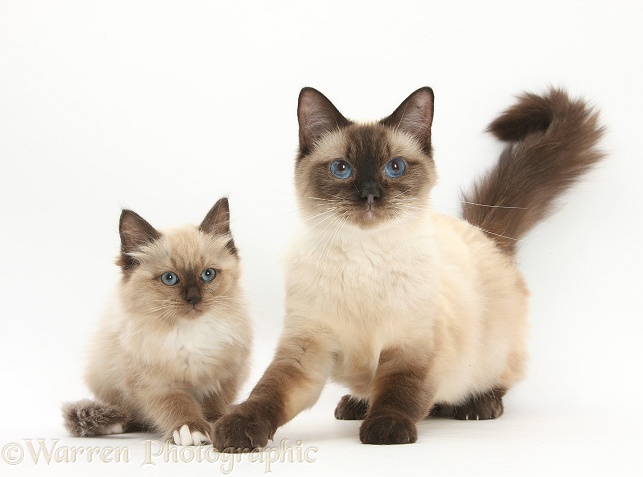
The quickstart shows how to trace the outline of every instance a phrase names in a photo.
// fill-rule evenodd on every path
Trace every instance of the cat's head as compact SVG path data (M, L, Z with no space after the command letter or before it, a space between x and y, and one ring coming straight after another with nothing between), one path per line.
M346 224L369 230L377 229L402 221L414 220L425 207L429 192L437 180L432 156L431 133L434 94L430 88L424 87L411 94L390 116L373 123L356 123L346 119L324 95L312 88L303 88L300 94L298 108L299 132L299 152L296 163L295 175L298 197L305 218L314 221L313 225L325 222L320 228L333 228L333 224Z
M239 258L229 227L229 207L227 199L223 198L214 205L199 226L187 226L163 232L157 230L132 210L123 210L120 218L119 229L121 241L121 252L117 262L122 271L121 293L123 304L129 313L157 320L161 323L173 324L176 320L197 318L203 314L227 310L235 297L239 275Z

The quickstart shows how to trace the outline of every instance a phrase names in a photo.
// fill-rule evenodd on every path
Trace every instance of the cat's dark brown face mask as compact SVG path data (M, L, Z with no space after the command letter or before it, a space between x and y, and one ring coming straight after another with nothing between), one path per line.
M430 130L433 111L433 94L429 88L423 88L410 95L391 116L373 124L357 124L346 119L325 96L311 88L303 88L299 100L300 147L296 167L296 183L300 202L306 219L315 219L316 223L331 230L345 223L370 230L385 224L415 216L426 206L426 200L436 178L431 152Z

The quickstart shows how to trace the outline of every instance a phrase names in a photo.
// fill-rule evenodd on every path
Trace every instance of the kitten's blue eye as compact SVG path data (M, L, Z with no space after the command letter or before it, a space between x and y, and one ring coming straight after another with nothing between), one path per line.
M334 160L330 165L330 169L332 174L341 179L345 179L349 177L352 171L352 167L347 161L341 160Z
M213 268L209 268L204 270L201 274L201 279L206 282L211 282L216 276L216 270L212 269Z
M384 170L387 176L391 178L397 178L403 175L406 171L406 163L403 159L399 158L392 159L385 165Z
M166 272L161 275L161 280L164 284L168 286L172 286L178 283L179 279L177 275L173 272Z

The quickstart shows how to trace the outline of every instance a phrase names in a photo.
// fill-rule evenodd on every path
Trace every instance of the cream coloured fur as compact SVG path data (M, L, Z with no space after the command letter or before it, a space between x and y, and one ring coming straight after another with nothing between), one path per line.
M462 221L428 211L412 222L385 230L363 230L347 224L338 228L324 246L314 226L303 232L288 257L286 313L284 338L311 334L322 337L328 353L334 357L332 368L326 369L330 377L348 386L357 397L366 399L370 396L381 350L389 348L406 348L410 354L430 352L433 357L428 381L435 384L433 402L458 404L469 396L498 386L508 388L522 376L526 352L527 312L527 289L512 260L498 250L490 239L474 227ZM296 413L315 400L301 398L301 404L290 412ZM326 380L320 375L319 384Z
M177 444L188 445L209 441L211 431L209 421L223 414L234 399L239 385L247 377L252 328L246 305L238 283L239 275L238 257L225 248L230 236L216 236L190 226L161 233L161 238L133 253L140 264L123 279L108 311L94 337L85 382L99 401L122 408L132 421L142 426L156 429ZM202 292L202 300L195 310L180 297L167 295L171 290L160 282L159 276L168 270L191 269L199 271L208 267L216 268L219 275Z
M215 423L213 444L219 449L238 450L264 446L279 427L315 402L328 378L346 385L352 392L340 400L334 412L337 419L360 420L360 442L367 444L404 444L417 441L416 422L430 414L461 419L495 419L503 413L502 395L524 374L528 320L528 290L514 263L515 241L544 217L553 200L601 156L591 150L600 136L595 117L556 90L547 97L527 96L493 124L501 138L523 142L508 145L498 164L475 190L468 203L485 212L468 211L469 223L433 212L428 196L437 179L430 141L434 92L425 86L410 95L390 116L376 123L362 124L347 120L324 95L309 87L301 90L298 106L300 148L295 167L297 194L304 227L292 246L286 262L286 312L284 328L273 360L247 400ZM506 230L516 231L519 236L509 237ZM573 135L581 130L581 141Z

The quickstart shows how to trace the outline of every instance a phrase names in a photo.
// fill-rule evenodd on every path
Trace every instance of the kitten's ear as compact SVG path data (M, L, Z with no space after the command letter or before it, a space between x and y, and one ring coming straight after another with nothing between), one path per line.
M230 221L229 204L228 199L224 197L218 200L208 213L202 222L199 228L202 231L209 234L221 236L221 235L230 237L230 239L226 245L226 247L232 254L237 255L238 253L231 234L230 225Z
M388 117L380 121L380 123L393 128L399 129L415 137L420 143L424 151L428 154L431 148L431 127L433 118L434 106L434 94L431 88L424 87L417 90L404 100L396 110Z
M141 246L146 245L160 238L161 234L151 225L136 213L130 210L124 209L121 214L119 224L119 232L121 240L121 253L119 264L125 272L137 262L130 254L140 248Z
M313 88L307 87L302 89L299 96L298 105L299 136L300 154L303 155L308 153L314 145L323 135L332 130L341 128L351 124L323 94Z

